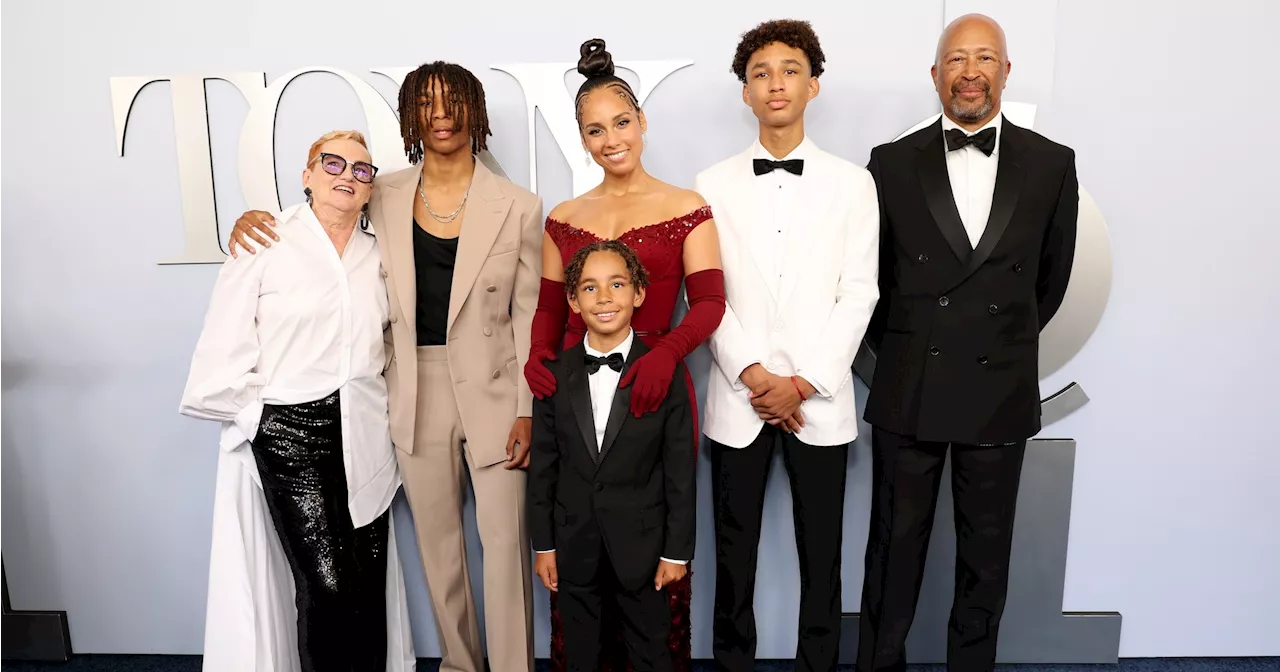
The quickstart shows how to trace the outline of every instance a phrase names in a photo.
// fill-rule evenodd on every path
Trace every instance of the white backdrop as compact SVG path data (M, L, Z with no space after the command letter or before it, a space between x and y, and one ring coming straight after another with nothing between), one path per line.
M169 83L147 86L134 102L124 156L117 157L109 78L263 71L268 82L296 68L321 65L351 72L394 103L395 85L369 69L447 59L467 65L486 85L493 128L492 152L514 182L529 185L529 127L521 87L495 63L575 61L582 40L603 36L617 61L687 59L694 63L663 80L648 99L647 168L663 179L688 187L697 171L750 143L755 126L729 68L738 34L772 15L777 3L743 0L728 14L702 3L592 4L503 0L463 5L228 0L203 4L134 0L99 3L41 0L3 7L3 335L3 551L14 608L67 610L76 652L197 653L201 650L217 428L177 416L177 402L217 269L214 265L157 265L180 254L185 244ZM858 1L795 7L820 32L829 62L820 97L810 105L809 134L827 150L862 164L873 147L937 111L928 71L944 18L969 9L990 12L1008 28L1014 68L1006 99L1038 104L1035 129L1077 149L1080 178L1108 218L1116 266L1110 304L1097 333L1077 357L1041 385L1046 393L1080 380L1093 402L1043 434L1079 440L1065 604L1067 611L1120 611L1124 617L1121 656L1278 655L1280 589L1279 436L1273 424L1280 275L1273 264L1280 222L1272 205L1280 142L1267 128L1280 102L1265 40L1280 20L1280 6L1239 0L1190 4L1023 0ZM299 176L308 143L326 129L368 126L350 87L331 74L310 74L293 81L280 103L274 140L279 191L286 206L302 197ZM777 477L771 485L757 596L761 658L793 656L798 588L787 485ZM238 144L248 105L233 85L211 80L206 90L220 240L247 203L239 185ZM857 611L869 499L867 446L860 440L851 460L846 515L844 608ZM709 657L713 544L704 459L695 579L694 653ZM548 206L571 195L571 167L584 161L581 152L562 155L541 118L536 125L538 189ZM409 573L418 655L437 655L435 631L419 573ZM538 656L546 655L546 593L538 592ZM708 358L700 351L691 362L702 389ZM416 569L416 551L406 543L404 562Z

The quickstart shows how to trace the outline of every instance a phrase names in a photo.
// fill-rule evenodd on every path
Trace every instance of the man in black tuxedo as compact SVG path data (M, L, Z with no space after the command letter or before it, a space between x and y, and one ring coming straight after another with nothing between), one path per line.
M957 535L956 587L948 634L948 669L953 672L988 671L993 667L1006 591L1015 506L1026 440L1040 431L1038 336L1063 301L1074 255L1078 201L1074 151L1003 119L999 99L1010 71L1003 30L987 16L967 15L951 23L941 36L932 75L945 112L938 122L900 140L874 149L868 167L877 184L881 213L880 301L867 333L878 356L864 418L873 426L873 504L866 560L857 669L862 672L906 669L904 646L916 609L941 475L949 446Z
M660 410L637 418L628 412L630 387L617 388L625 369L648 350L630 327L633 310L642 303L648 276L632 249L615 240L591 244L576 253L564 271L571 308L582 316L587 329L586 338L546 365L557 379L556 393L544 400L535 399L527 510L538 575L548 589L559 593L559 613L564 622L566 667L570 672L594 670L599 660L601 611L608 600L620 609L632 667L638 672L673 669L667 641L671 624L665 586L683 578L694 551L696 502L694 435L690 402L683 371L678 368Z

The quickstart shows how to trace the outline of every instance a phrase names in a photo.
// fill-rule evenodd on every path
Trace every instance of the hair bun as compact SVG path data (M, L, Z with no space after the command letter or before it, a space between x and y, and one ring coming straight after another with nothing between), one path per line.
M580 58L577 68L578 72L589 79L604 76L611 76L615 74L615 70L612 57L605 47L605 41L598 38L585 41L580 48Z

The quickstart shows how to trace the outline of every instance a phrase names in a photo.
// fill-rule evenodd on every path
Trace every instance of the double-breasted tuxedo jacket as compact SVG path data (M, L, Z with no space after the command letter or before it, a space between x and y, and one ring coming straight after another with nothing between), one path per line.
M1003 119L998 148L999 158L989 218L976 248L972 246L957 209L948 175L941 121L900 140L874 149L868 166L880 195L881 253L879 267L880 299L867 332L878 358L864 418L874 426L923 441L942 441L976 445L1010 443L1027 439L1040 431L1040 400L1038 384L1038 335L1062 303L1073 261L1078 203L1074 151Z

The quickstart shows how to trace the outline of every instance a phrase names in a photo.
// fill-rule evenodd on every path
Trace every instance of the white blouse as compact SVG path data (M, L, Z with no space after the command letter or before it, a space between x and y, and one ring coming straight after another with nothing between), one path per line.
M388 323L388 301L378 247L371 231L354 231L341 257L309 206L299 203L276 216L281 239L268 248L227 260L220 269L179 410L186 416L224 422L219 446L226 451L250 450L265 404L288 405L320 400L339 390L344 460L350 513L355 528L368 524L388 508L400 481L390 437L386 383L382 375L387 357L382 334Z

